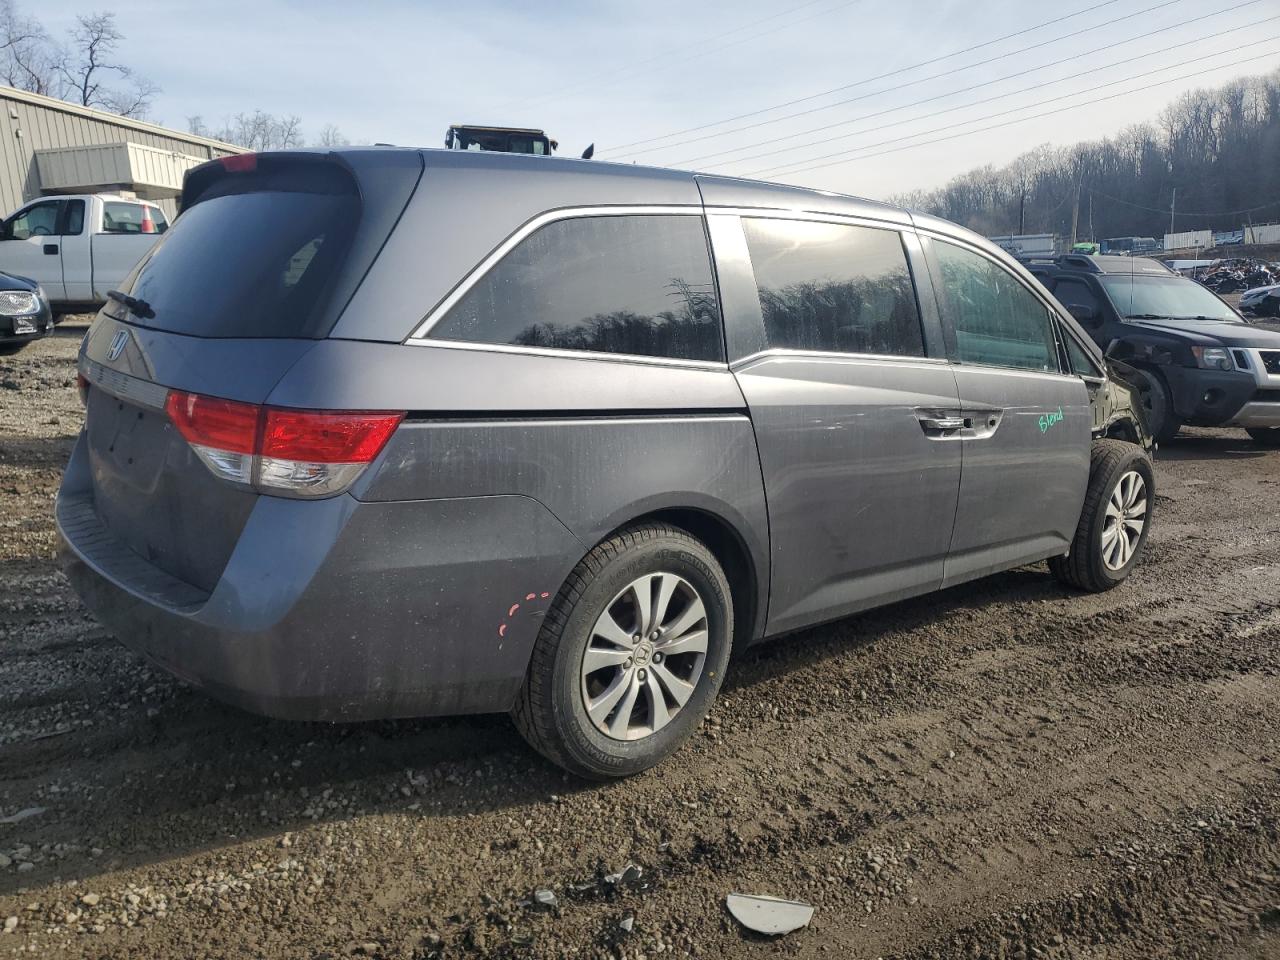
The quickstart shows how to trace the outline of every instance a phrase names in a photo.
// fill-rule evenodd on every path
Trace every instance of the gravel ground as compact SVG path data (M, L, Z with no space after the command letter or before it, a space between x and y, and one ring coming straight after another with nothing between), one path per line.
M335 727L268 721L225 708L149 668L90 621L56 570L50 505L80 421L72 358L83 327L69 324L0 366L0 957L184 958L459 957L745 957L1276 958L1280 948L1280 452L1260 452L1238 431L1193 431L1161 451L1156 521L1144 563L1125 587L1099 597L1065 592L1040 564L808 632L740 656L711 719L673 762L625 783L599 787L571 781L530 753L503 716ZM801 898L817 907L812 926L775 941L746 933L725 913L724 895L737 891Z

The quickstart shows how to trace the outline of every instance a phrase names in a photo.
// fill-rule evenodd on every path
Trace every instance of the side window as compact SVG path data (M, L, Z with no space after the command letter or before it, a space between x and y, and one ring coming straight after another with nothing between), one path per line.
M1053 289L1054 296L1064 307L1081 306L1089 307L1100 313L1101 309L1101 304L1098 297L1086 282L1071 278L1064 278L1057 281Z
M1074 336L1065 332L1063 336L1073 373L1081 376L1101 379L1104 375L1092 357L1079 343Z
M702 217L690 215L619 215L568 219L547 224L520 243L476 283L429 333L434 338L493 344L504 344L707 361L724 360L720 318Z
M768 346L773 348L921 357L925 352L921 323L902 240L897 231L831 223L759 218L741 219L756 279Z
M1059 368L1050 313L1031 292L1006 270L991 260L950 243L935 240L933 245L941 275L940 300L944 311L954 327L956 343L954 359L963 362L1057 372Z
M62 206L62 201L47 201L33 205L11 219L6 233L10 239L25 240L33 237L56 236L58 216Z
M161 234L165 233L169 227L167 217L161 209L157 207L151 207L150 210L154 225L154 232Z
M85 215L85 200L70 200L67 205L65 227L63 234L67 236L78 236L83 232Z

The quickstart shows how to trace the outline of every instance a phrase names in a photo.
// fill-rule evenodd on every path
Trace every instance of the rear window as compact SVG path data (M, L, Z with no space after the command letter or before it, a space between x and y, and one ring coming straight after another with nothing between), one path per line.
M130 292L151 307L154 318L131 321L170 332L217 338L314 337L330 284L349 251L361 208L350 178L318 172L310 176L231 175L215 181L182 214L142 266Z
M151 234L164 233L168 223L159 209L144 204L113 201L103 203L103 222L101 226L102 232L116 234Z

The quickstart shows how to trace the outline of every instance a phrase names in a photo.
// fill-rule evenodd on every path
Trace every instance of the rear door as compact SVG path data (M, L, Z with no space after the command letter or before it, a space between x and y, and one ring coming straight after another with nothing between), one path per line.
M786 218L785 214L734 215L714 213L709 217L720 276L732 366L752 415L769 508L772 572L768 632L780 633L939 586L956 508L962 446L944 424L958 413L957 387L947 362L928 348L930 339L941 349L935 313L928 314L935 336L928 336L907 264L913 236L892 225L841 219Z
M1066 551L1074 534L1088 482L1092 425L1088 393L1082 380L1066 370L1049 301L986 251L938 238L926 239L925 244L956 377L963 416L963 471L954 533L946 566L946 586Z
M27 205L5 221L0 241L0 271L33 279L43 287L50 299L57 301L66 299L61 253L62 243L62 216L65 205L64 200L45 200Z

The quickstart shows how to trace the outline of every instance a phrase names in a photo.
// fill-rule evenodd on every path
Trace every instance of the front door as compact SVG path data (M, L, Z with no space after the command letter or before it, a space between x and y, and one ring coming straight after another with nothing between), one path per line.
M735 304L762 329L758 348L732 365L753 420L769 509L772 579L767 632L779 633L939 587L955 514L962 448L947 420L958 413L957 387L949 364L942 357L929 357L901 233L897 229L839 222L745 216L712 219L733 222L713 225L718 261L726 251L725 235L736 236L754 283L751 302Z
M5 222L0 241L0 271L34 280L41 285L51 300L57 301L66 299L62 270L60 224L64 200L48 200L28 205Z
M1055 322L1046 301L1001 264L978 251L936 239L927 244L935 287L948 333L963 418L963 471L956 520L945 576L946 586L1067 551L1074 535L1088 483L1092 424L1088 392L1082 380L1063 369Z

